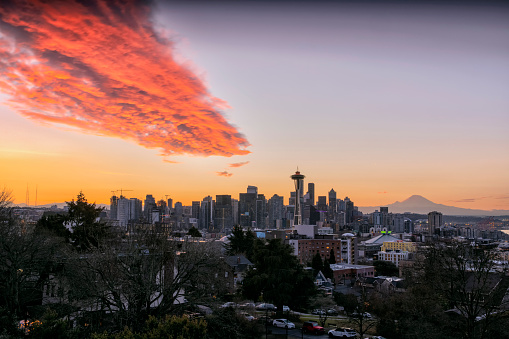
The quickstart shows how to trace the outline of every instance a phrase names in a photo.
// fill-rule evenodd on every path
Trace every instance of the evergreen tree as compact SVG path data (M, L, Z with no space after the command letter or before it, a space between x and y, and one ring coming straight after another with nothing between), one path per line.
M67 202L68 210L68 214L65 222L72 229L71 240L74 246L81 251L86 251L98 247L101 240L105 239L108 233L108 226L99 220L100 213L102 212L103 208L97 208L95 203L89 204L83 193L81 191L77 197L76 201Z
M253 249L256 238L255 234L250 230L244 232L241 226L237 225L232 229L232 233L229 238L229 243L225 244L226 254L230 256L240 254L245 255L251 262L253 259Z
M258 300L262 295L264 301L275 303L280 311L283 305L287 305L294 309L305 309L309 303L310 297L314 296L316 290L313 282L313 278L304 270L297 257L293 255L293 247L282 243L280 239L272 239L267 242L260 240L255 241L254 254L254 269L249 269L243 281L242 292L245 297L252 300Z
M326 278L332 279L333 277L333 271L330 266L329 260L326 258L324 258L323 267L322 272Z
M198 229L193 226L193 227L190 228L187 234L188 235L189 235L196 238L202 237L202 235Z
M335 253L333 248L332 247L330 251L329 262L331 264L336 264L336 262Z
M313 269L314 275L315 277L318 273L318 272L322 271L323 274L323 268L324 268L322 259L319 253L318 252L313 256L311 266Z

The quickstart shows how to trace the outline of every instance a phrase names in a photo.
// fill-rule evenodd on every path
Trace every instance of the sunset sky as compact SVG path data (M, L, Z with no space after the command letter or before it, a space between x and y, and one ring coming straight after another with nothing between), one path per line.
M143 199L147 193L158 199L168 196L187 205L208 195L230 194L235 198L251 184L268 198L276 193L287 198L293 187L290 176L298 168L316 187L316 195L325 195L332 187L341 199L347 196L359 206L380 206L418 194L438 203L476 209L509 209L509 7L495 2L438 2L433 5L414 3L249 1L159 1L148 6L146 1L89 1L87 6L71 1L9 0L0 10L0 186L12 192L16 203L24 203L28 186L31 205L39 205L72 200L81 190L91 202L108 203L113 190L125 189L125 196Z

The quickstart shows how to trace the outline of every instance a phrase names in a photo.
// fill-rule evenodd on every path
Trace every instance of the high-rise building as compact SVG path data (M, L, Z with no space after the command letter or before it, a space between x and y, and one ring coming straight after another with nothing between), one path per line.
M216 200L214 206L214 227L219 230L224 231L228 229L232 229L233 227L232 200L230 195L216 195Z
M292 206L295 206L296 194L296 193L297 192L293 191L291 192L290 193L289 200L288 204Z
M268 228L282 228L284 227L283 223L283 219L286 219L284 213L285 215L284 197L274 194L268 201Z
M239 222L241 226L246 227L252 227L253 221L256 221L256 201L258 197L257 188L254 186L248 186L247 193L239 193Z
M183 215L183 204L180 202L175 202L174 210L177 221L180 221L182 219Z
M115 195L113 195L110 199L110 219L115 220L117 219L118 198L116 195Z
M232 198L232 209L233 225L238 225L239 223L239 200L237 199Z
M354 220L355 210L356 212L355 208L354 203L347 197L346 196L344 200L345 202L345 223L348 224L350 223Z
M310 205L315 205L315 184L313 183L308 183L308 191L307 193L309 198L308 203Z
M130 198L129 201L129 221L134 220L140 220L142 217L142 202L140 199L134 198Z
M335 220L336 212L337 195L333 188L331 189L328 194L329 201L328 210L328 219L332 221L334 221Z
M258 188L255 186L250 186L250 184L247 188L247 193L258 194Z
M443 216L441 212L434 211L429 213L428 214L428 234L430 235L434 235L437 228L439 228L444 225L443 224Z
M317 210L320 211L326 212L327 210L327 197L325 196L318 196L317 205Z
M144 213L145 217L148 222L152 222L152 209L154 209L157 207L155 199L152 195L148 194L150 195L146 195L146 198L144 202Z
M262 229L266 228L266 200L264 195L262 194L258 194L256 202L256 206L255 217L256 227Z
M213 200L211 196L208 196L203 199L201 203L200 216L200 228L208 230L213 228Z
M130 216L130 202L128 199L121 195L119 199L118 198L117 211L117 216L116 220L118 220L119 224L119 226L124 227L126 227L128 223Z
M200 201L192 201L192 218L199 219L200 219Z

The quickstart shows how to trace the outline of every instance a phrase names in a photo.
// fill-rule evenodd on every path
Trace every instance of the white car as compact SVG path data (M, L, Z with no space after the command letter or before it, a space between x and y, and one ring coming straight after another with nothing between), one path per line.
M241 316L245 318L246 320L251 321L255 320L255 317L249 314L250 313L243 312L242 314L241 312Z
M349 338L354 338L358 337L358 333L354 330L349 328L335 328L337 329L330 330L328 333L329 337L334 338L334 337Z
M226 303L220 306L220 308L224 308L233 307L233 308L237 306L236 303L232 302L226 302Z
M295 324L291 322L286 319L277 319L273 320L273 326L282 328L286 328L291 329L295 328Z

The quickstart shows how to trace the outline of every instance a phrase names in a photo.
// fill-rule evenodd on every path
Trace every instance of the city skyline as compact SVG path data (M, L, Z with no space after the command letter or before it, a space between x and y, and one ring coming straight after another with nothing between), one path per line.
M27 187L33 203L37 189L37 205L69 201L82 191L89 201L108 205L112 190L130 189L129 196L141 199L151 193L158 200L166 195L187 205L206 196L229 195L235 198L252 184L269 199L275 193L287 198L294 187L290 177L297 168L306 176L304 190L309 182L316 183L315 197L324 196L333 188L340 199L347 196L359 206L383 206L417 194L441 204L474 209L509 209L509 133L509 99L506 94L509 83L509 38L508 7L499 3L471 2L467 4L384 3L340 4L325 1L288 6L287 2L157 2L149 9L136 2L116 24L101 28L111 40L101 40L94 11L77 10L78 3L41 5L42 18L29 22L30 33L19 34L20 1L0 10L1 73L0 78L0 186L13 192L15 203L25 203ZM79 39L57 34L51 28L75 25L72 20L50 21L48 13L56 15L54 5L66 19L71 8L77 16L87 14L92 27ZM67 106L81 98L73 92L79 89L98 98L91 103L81 100L79 109L69 110ZM134 38L108 50L104 43L128 33ZM28 65L44 65L50 68L36 71L22 68L20 54ZM118 113L110 110L119 98L123 100ZM181 83L172 78L173 70L187 80ZM169 95L171 88L179 88L176 99ZM168 40L154 38L146 32L153 32ZM85 35L98 40L100 44L85 40ZM209 121L196 111L209 113ZM143 91L141 99L132 87ZM168 106L176 111L163 114ZM36 92L47 99L39 101Z

